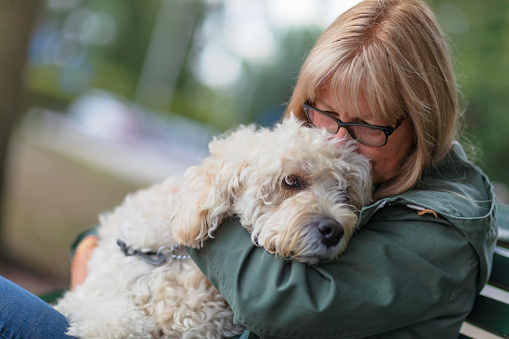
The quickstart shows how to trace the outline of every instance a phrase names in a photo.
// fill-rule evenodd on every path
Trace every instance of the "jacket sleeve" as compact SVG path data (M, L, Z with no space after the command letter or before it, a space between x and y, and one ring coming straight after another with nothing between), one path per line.
M446 327L457 335L462 318L468 314L474 300L478 267L478 258L463 235L444 219L428 215L419 216L402 206L391 208L374 216L350 241L347 251L336 260L311 266L275 257L252 244L249 233L241 226L237 219L230 219L219 228L214 238L207 240L201 250L188 249L192 258L230 304L234 312L235 322L264 338L360 337L389 332L436 318L456 319L454 324L436 323ZM430 332L444 333L445 329L430 329Z

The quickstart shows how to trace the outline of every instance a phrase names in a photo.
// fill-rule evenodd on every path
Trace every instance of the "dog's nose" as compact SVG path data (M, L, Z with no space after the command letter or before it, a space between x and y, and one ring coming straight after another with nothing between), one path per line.
M343 236L344 234L344 230L341 224L337 221L330 218L326 218L319 221L316 226L321 236L321 241L325 246L330 247L337 245Z

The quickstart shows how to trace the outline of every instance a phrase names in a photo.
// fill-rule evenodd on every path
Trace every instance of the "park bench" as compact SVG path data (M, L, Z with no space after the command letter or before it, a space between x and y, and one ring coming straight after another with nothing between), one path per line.
M494 338L509 338L509 205L498 205L497 213L497 217L499 225L499 237L493 260L493 266L491 275L488 284L477 298L473 309L467 318L461 329L460 339L469 338L489 339Z
M467 318L461 329L459 339L473 338L478 339L509 338L509 205L498 205L497 213L497 217L499 224L499 238L494 255L492 272L488 284L477 298L473 309ZM50 303L55 301L62 296L63 291L57 291L41 296L41 298Z

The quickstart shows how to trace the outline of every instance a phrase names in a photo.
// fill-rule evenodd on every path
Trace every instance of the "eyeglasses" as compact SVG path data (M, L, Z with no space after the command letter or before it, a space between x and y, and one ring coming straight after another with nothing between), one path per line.
M401 124L405 118L405 117L400 118L396 123L390 126L381 126L358 123L349 123L343 122L330 114L334 112L325 112L311 106L307 102L303 104L303 109L310 124L318 128L324 128L328 133L336 134L343 126L353 139L365 145L375 147L383 147L387 142L388 138Z

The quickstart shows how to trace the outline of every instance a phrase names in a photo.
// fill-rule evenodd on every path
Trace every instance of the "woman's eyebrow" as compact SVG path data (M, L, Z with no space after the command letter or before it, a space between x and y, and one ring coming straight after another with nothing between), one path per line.
M325 107L325 109L321 109L324 111L331 112L338 114L337 113L330 105L323 101L319 100L314 104L317 105L321 105Z
M366 120L368 120L373 118L373 114L371 113L366 114L362 113L360 115L350 116L349 112L344 112L345 118L348 119L348 122L364 123L369 124ZM315 106L320 105L324 107L325 108L320 110L330 113L332 113L339 116L340 114L335 110L326 102L320 99L316 101Z

